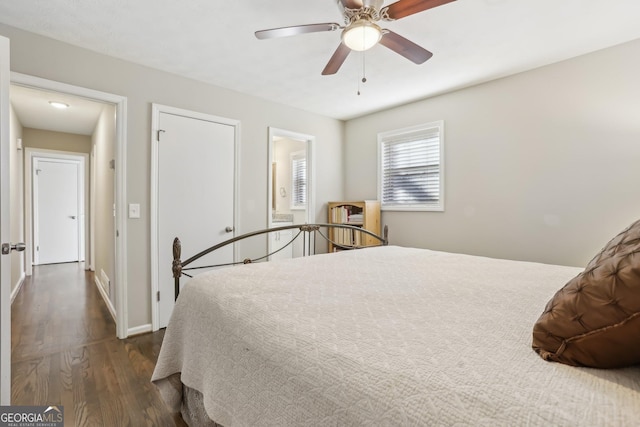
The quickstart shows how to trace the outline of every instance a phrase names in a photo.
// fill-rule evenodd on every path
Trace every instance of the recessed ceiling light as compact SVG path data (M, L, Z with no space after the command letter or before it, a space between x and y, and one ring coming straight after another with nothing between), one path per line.
M54 107L60 109L64 109L69 108L69 104L64 103L55 101L49 101L49 104Z

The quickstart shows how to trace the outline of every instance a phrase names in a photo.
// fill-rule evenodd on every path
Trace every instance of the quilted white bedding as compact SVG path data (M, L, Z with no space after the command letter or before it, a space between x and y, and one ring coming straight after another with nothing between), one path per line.
M202 393L208 417L226 427L267 425L288 426L417 425L475 425L631 426L640 423L640 367L608 371L573 367L543 361L531 348L532 326L552 295L581 269L388 246L222 269L199 275L185 285L168 326L153 379L168 405L179 412L182 392L169 384L172 374L180 373L182 383Z

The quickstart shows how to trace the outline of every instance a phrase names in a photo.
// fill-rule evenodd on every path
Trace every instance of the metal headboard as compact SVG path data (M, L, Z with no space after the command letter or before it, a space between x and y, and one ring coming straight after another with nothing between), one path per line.
M381 236L363 228L350 225L338 224L298 224L269 228L244 234L232 238L210 247L184 261L180 260L182 251L181 242L177 236L173 243L173 257L172 268L175 286L175 298L177 299L180 289L180 279L182 275L193 277L187 271L250 263L262 261L291 245L298 239L302 239L303 256L315 255L316 238L319 236L341 250L349 250L375 246L386 246L388 242L388 226L384 227L383 235ZM287 244L274 251L255 258L246 258L241 261L203 266L193 267L187 267L198 259L219 249L248 238L284 230L298 230ZM365 245L357 245L334 242L329 236L329 229L349 229L363 234L371 238L374 243Z

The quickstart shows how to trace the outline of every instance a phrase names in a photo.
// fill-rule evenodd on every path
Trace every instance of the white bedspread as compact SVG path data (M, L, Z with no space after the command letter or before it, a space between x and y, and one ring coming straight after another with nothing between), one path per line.
M553 294L581 269L396 247L382 247L223 269L203 274L190 281L182 291L166 333L153 378L168 404L178 411L180 396L164 379L180 371L183 384L202 392L209 417L226 427L238 426L467 425L631 426L640 424L640 367L609 371L572 367L543 361L531 348L532 326Z

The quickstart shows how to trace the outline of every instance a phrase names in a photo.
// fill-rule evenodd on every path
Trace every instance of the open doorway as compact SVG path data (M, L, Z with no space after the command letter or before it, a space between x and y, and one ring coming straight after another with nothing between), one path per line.
M84 268L95 271L95 283L116 323L117 337L127 337L125 236L124 212L125 126L126 98L12 72L10 95L12 109L18 119L24 171L24 203L22 207L27 248L25 252L25 274L30 275L34 264L65 262L84 262ZM77 211L67 213L65 220L72 224L64 234L65 241L78 241L78 247L70 250L78 253L78 257L54 258L40 258L42 254L37 252L39 240L44 237L38 228L43 226L36 209L38 204L47 202L38 198L38 188L57 186L49 181L38 182L37 174L48 169L50 178L56 174L71 175L73 170L83 177L78 180L78 188L72 186L67 190L85 195L85 201L78 204ZM59 239L60 230L56 230L55 237ZM77 229L77 235L72 232L72 228ZM59 111L53 107L63 107ZM53 252L63 252L60 248Z
M282 226L315 222L315 157L314 153L315 145L315 140L314 136L277 128L269 127L268 132L268 199L269 203L267 223L269 228L276 226ZM298 239L289 245L293 237L293 230L286 230L282 232L272 233L267 241L269 253L277 252L270 256L270 260L281 258L293 258L303 256L304 250L302 242Z

